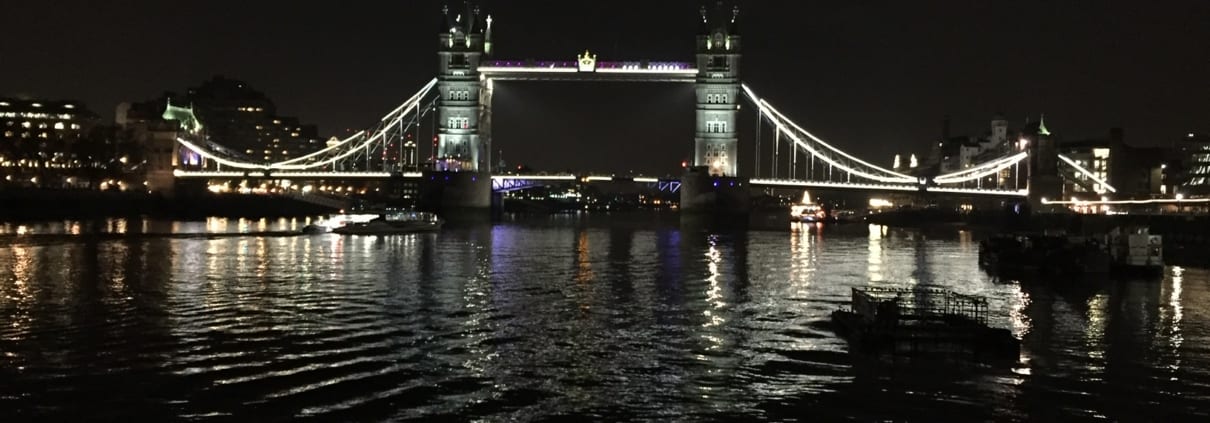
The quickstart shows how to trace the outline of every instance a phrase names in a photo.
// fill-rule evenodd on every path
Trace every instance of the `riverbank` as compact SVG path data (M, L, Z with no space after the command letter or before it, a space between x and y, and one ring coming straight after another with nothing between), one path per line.
M168 198L159 195L137 192L78 190L2 190L0 194L0 219L11 220L81 219L94 218L145 216L176 219L195 219L207 217L244 217L248 218L309 216L330 213L332 209L281 196L225 194L206 193Z

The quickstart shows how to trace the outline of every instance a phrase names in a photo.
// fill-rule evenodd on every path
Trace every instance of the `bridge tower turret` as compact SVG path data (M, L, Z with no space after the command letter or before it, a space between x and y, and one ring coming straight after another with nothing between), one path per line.
M1035 124L1027 124L1023 131L1023 135L1029 152L1028 165L1028 185L1030 202L1036 206L1042 206L1042 199L1055 200L1061 200L1062 190L1062 182L1058 170L1058 150L1043 117Z
M707 166L709 175L734 177L738 175L737 156L737 133L738 103L740 92L740 74L741 40L738 30L738 6L728 9L720 0L712 11L705 6L701 7L701 28L698 33L696 43L696 60L699 71L696 83L696 128L694 166Z
M464 10L454 10L449 5L443 6L439 37L438 54L437 144L431 168L425 170L421 187L421 207L432 210L471 209L490 207L490 146L485 140L485 117L491 113L484 107L490 103L490 84L483 81L478 70L483 56L490 50L491 20L478 6L466 1Z

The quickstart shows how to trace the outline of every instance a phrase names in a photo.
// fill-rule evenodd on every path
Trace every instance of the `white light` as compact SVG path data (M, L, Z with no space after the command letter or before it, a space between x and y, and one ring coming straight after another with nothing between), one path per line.
M1184 200L1185 197L1184 194L1179 193L1175 195L1175 199L1178 201L1180 201Z
M869 201L869 206L872 208L883 208L892 207L893 203L887 200L878 198L870 198Z
M577 178L573 175L499 175L491 177L494 180L554 180L573 181Z

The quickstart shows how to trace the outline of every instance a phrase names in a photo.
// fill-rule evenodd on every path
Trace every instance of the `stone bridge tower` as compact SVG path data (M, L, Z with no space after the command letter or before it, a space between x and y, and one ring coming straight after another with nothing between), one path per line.
M737 131L738 103L740 95L740 75L741 39L738 33L738 6L728 9L720 0L712 11L703 5L701 12L701 26L696 39L696 63L699 70L696 83L696 125L694 166L706 166L710 175L734 177L738 175L737 156Z
M438 58L438 89L440 97L438 101L438 146L434 165L437 171L478 171L486 166L487 159L480 134L480 95L481 83L478 68L486 47L486 35L488 20L477 7L470 6L464 11L453 11L447 5L443 10L444 23L439 37Z
M484 135L487 111L485 103L490 103L490 93L482 80L478 70L483 57L491 48L491 18L470 2L465 2L463 9L457 10L448 6L443 7L438 39L438 57L437 144L432 166L424 171L420 187L420 207L427 210L448 211L460 209L481 209L490 207L491 184L488 145Z
M740 74L741 40L738 29L738 7L727 7L722 0L712 8L701 8L700 25L696 40L696 64L698 71L696 82L696 125L693 164L682 177L681 198L681 212L723 216L749 213L752 198L745 179L738 176L738 104L741 94Z

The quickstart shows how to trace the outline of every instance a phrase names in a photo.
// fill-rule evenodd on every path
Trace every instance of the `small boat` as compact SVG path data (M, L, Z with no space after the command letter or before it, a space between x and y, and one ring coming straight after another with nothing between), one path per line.
M306 235L315 235L331 233L333 228L319 224L309 224L302 228L301 232Z
M1163 251L1163 241L1161 236L1151 234L1148 227L1126 227L1124 228L1115 228L1108 236L1109 255L1112 257L1115 270L1131 274L1152 275L1162 274L1164 268Z
M401 234L439 230L444 222L436 214L424 212L395 212L380 215L379 217L367 222L350 223L332 230L333 233L355 235L380 235Z
M837 334L846 338L854 351L863 353L972 359L977 361L1016 362L1020 354L1020 342L1008 329L990 327L987 323L988 304L986 298L959 294L935 287L894 288L880 287L852 288L851 308L838 310L831 314Z
M823 221L826 217L825 210L817 204L812 202L808 191L804 191L802 202L791 206L791 222L802 222L811 223Z

